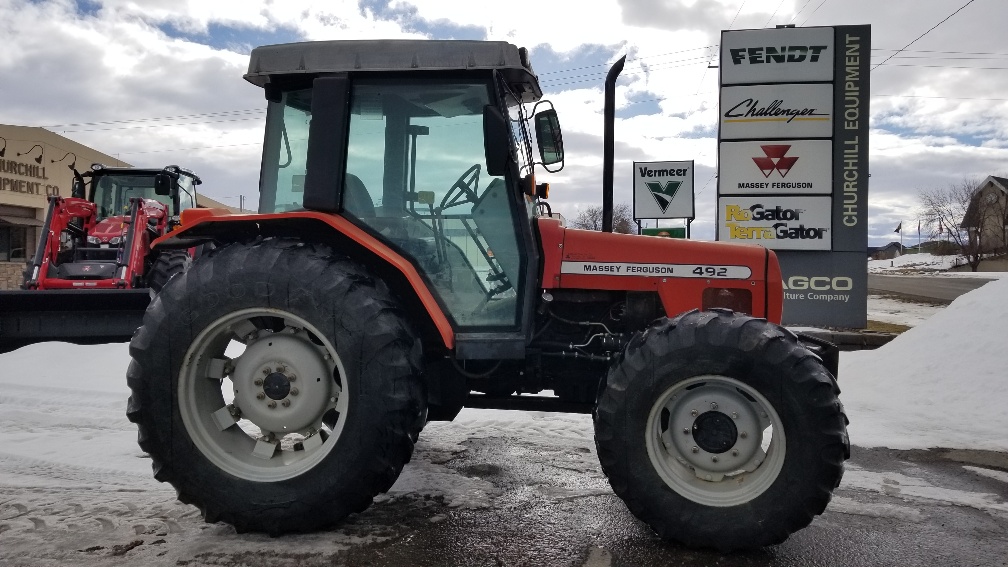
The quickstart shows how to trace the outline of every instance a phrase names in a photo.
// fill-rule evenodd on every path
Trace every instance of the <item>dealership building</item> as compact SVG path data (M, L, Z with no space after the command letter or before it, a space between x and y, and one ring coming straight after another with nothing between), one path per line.
M43 128L0 124L0 289L16 289L20 286L27 260L36 250L47 210L49 196L70 197L74 166L81 172L87 171L94 162L111 167L131 167L131 164L66 138ZM199 195L200 206L230 208Z

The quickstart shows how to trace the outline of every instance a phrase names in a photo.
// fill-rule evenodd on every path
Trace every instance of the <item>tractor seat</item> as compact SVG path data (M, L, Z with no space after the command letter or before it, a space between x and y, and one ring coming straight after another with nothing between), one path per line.
M343 209L360 218L374 217L376 213L374 203L369 193L360 178L353 174L347 173L344 184Z

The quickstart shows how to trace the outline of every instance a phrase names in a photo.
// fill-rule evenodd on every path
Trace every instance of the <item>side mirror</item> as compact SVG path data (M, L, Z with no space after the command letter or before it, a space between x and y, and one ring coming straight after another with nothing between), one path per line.
M510 133L508 121L503 115L498 108L492 105L485 105L483 115L483 128L486 169L487 174L491 176L503 176L506 172L508 160L511 154L510 139Z
M85 188L84 184L81 180L73 179L71 187L71 197L76 198L85 198Z
M155 176L154 185L155 194L164 196L171 195L174 184L174 179L168 174L164 173L160 173Z
M564 155L562 136L557 114L555 110L551 108L537 113L534 118L536 136L541 160L543 165L551 165L563 161Z

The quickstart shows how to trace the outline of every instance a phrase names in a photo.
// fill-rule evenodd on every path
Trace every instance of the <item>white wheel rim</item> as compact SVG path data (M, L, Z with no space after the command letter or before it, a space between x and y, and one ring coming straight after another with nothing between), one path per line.
M278 309L258 308L237 311L215 320L198 335L186 353L179 372L178 391L179 411L187 432L200 453L220 469L242 479L260 482L276 482L300 475L314 467L330 453L339 438L346 420L349 394L343 366L335 349L318 329L300 317Z
M648 456L655 470L668 486L683 497L702 505L722 507L733 506L749 502L764 492L774 483L783 467L786 451L786 439L781 419L768 400L753 388L733 378L716 375L706 375L692 378L673 385L658 397L649 414L646 426L645 439Z

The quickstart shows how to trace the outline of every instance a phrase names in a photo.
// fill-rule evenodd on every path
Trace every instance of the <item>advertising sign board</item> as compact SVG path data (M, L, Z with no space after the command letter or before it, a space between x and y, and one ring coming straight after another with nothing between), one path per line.
M750 83L778 83L832 81L834 73L834 33L831 27L815 27L811 28L795 28L743 30L722 33L721 48L721 81L722 85Z
M831 137L833 128L833 84L774 84L770 85L723 86L720 95L720 136L721 140Z
M641 234L649 236L653 236L669 238L677 238L682 239L686 238L686 231L685 227L670 227L668 228L643 228Z
M834 137L834 228L833 249L837 251L866 251L868 242L868 183L869 105L870 25L837 27L837 66L838 76L835 92L835 106L836 126Z
M723 142L719 147L719 161L720 165L719 182L721 194L829 194L833 192L832 173L832 142L828 140L788 140L784 141L751 141Z
M653 219L694 218L694 161L634 162L633 185L634 190L633 213L635 219Z
M866 324L866 284L869 114L870 25L722 31L720 68L721 78L718 178L718 240L759 243L776 250L783 272L785 288L784 323L861 328Z
M759 244L775 250L830 250L831 244L832 199L827 196L721 196L718 201L718 240L741 243Z
M784 287L784 305L782 322L786 325L820 325L827 324L834 327L851 328L864 328L867 323L867 259L865 254L858 252L810 252L780 251L776 254L781 265Z

